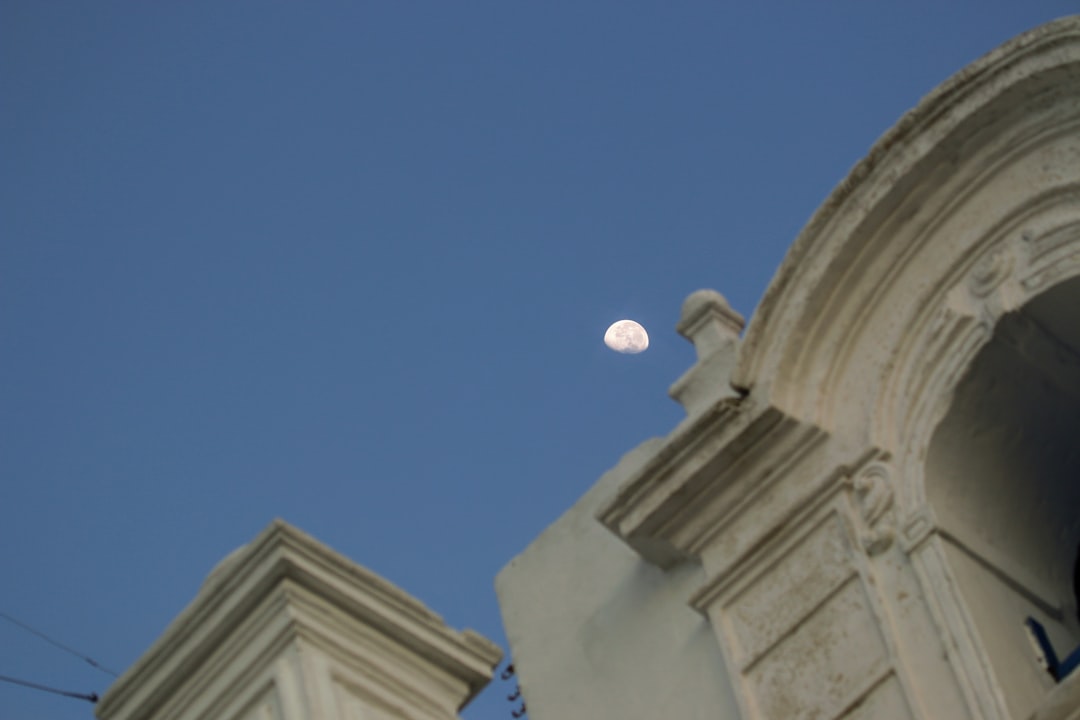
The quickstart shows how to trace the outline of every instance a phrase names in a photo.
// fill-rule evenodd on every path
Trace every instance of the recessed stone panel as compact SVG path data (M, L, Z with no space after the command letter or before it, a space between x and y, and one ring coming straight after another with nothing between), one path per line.
M889 667L887 651L864 587L856 576L850 580L790 634L782 639L745 673L745 682L757 718L776 720L793 720L799 718L836 718L879 682Z
M744 667L755 660L803 619L812 613L818 605L856 572L842 518L834 512L804 537L777 562L760 575L734 598L723 612L729 634L733 641L738 665Z

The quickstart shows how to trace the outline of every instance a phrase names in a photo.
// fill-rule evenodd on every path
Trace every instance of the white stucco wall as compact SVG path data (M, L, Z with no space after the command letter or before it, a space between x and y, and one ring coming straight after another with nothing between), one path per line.
M632 451L497 576L496 585L513 658L523 685L530 720L658 718L670 717L685 720L722 720L739 716L716 637L706 619L686 604L702 580L700 566L688 562L665 572L644 560L594 519L598 507L612 496L620 483L664 442L653 438Z

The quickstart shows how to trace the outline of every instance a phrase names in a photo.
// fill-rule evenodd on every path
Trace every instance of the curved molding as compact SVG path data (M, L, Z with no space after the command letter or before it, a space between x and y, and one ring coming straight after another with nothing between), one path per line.
M902 491L904 508L913 511L926 503L922 480L923 460L934 430L948 409L952 392L980 349L991 339L995 326L1005 313L1016 310L1051 286L1080 274L1080 191L1070 186L1027 205L1025 213L997 231L988 233L963 274L920 309L920 314L896 348L893 367L876 394L876 411L873 419L874 443L897 450L908 482Z
M980 342L984 327L1035 290L1036 276L1045 288L1066 274L1080 274L1080 255L1069 239L1060 248L1039 225L1048 224L1069 238L1068 225L1080 219L1080 17L1069 17L1032 30L983 57L940 86L886 134L817 212L793 245L748 327L733 376L733 384L760 396L763 401L828 431L863 428L869 443L892 449L905 420L881 415L878 403L898 391L893 376L899 371L922 390L940 389L942 378L922 378L909 367L898 367L897 358L928 342L939 353ZM1039 256L1028 237L1076 261L1051 263L1056 277L1039 276L1033 263Z

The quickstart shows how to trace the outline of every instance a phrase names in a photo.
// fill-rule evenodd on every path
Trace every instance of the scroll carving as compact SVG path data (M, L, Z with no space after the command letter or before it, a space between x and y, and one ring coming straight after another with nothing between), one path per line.
M896 534L893 514L894 498L891 469L885 462L875 461L859 470L852 481L852 492L861 521L860 540L865 551L872 556L883 552L892 545Z
M1013 255L1005 249L998 249L982 256L975 264L969 277L969 287L973 295L981 298L989 295L1011 274L1013 267Z

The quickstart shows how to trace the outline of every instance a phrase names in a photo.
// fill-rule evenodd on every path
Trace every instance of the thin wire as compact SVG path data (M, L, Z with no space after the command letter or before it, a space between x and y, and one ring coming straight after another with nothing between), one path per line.
M0 610L0 617L1 617L46 641L56 647L83 660L93 667L114 677L118 677L118 673L104 666L90 657L53 639L49 636L4 612Z
M85 700L96 704L100 697L95 693L79 693L66 691L35 683L6 676L0 674L0 681L6 682L42 691L77 699Z

